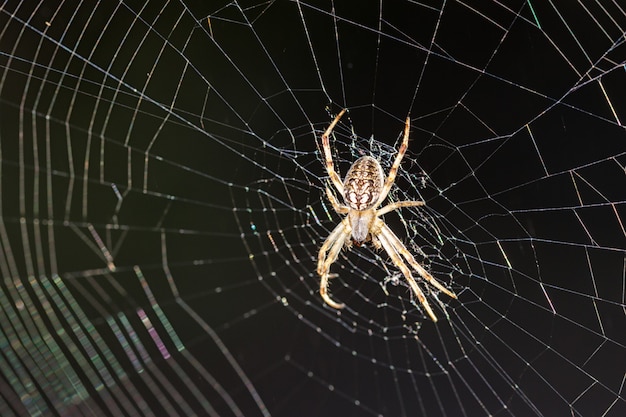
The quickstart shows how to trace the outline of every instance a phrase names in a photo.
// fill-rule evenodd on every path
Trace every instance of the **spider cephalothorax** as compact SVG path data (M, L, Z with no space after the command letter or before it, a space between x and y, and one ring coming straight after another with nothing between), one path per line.
M331 299L327 290L330 274L329 270L344 245L354 243L358 246L370 241L377 248L384 248L393 262L402 272L419 301L433 321L438 321L424 294L413 277L411 271L402 258L425 280L437 289L455 299L455 294L442 285L415 260L413 256L379 216L399 208L424 205L424 201L403 201L392 203L377 209L386 198L394 182L401 161L407 149L410 123L410 117L406 119L403 139L395 160L386 179L380 163L372 156L364 156L356 160L349 169L343 182L335 170L330 147L329 136L337 123L346 110L344 109L336 117L321 137L327 172L334 186L343 198L344 204L340 203L330 189L326 187L326 194L336 212L347 215L325 240L319 252L317 271L321 278L320 285L320 294L327 304L335 308L341 308L345 306Z

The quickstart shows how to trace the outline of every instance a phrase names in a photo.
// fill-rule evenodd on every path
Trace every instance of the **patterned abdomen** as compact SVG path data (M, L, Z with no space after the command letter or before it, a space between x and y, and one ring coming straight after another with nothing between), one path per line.
M384 181L384 174L382 169L377 160L369 156L363 156L355 161L350 168L344 180L344 196L345 204L352 209L361 211L374 208L379 197Z

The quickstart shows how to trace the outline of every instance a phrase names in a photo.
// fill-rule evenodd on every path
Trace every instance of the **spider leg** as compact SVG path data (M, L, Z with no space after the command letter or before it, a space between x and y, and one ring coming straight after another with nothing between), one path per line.
M342 204L340 204L336 197L328 187L326 189L326 193L327 197L331 203L335 211L340 214L346 214L349 212L349 208L346 206Z
M380 222L380 233L406 260L418 273L418 274L430 284L453 299L458 297L455 294L443 286L415 260L413 256L403 244L400 240L382 220L378 219Z
M337 190L342 196L344 195L343 184L339 176L335 170L329 141L329 137L333 129L336 125L341 117L346 111L344 108L336 117L327 129L322 136L322 142L327 172L332 182Z
M408 147L408 143L410 124L410 117L406 117L404 136L396 157L381 191L380 196L375 206L376 207L382 203L385 199L391 188L394 182L402 159Z
M319 251L317 271L320 276L320 294L324 301L333 308L340 309L344 307L344 304L335 302L328 294L328 280L330 276L329 270L331 265L337 258L346 240L350 233L350 229L346 218L341 223L337 225L325 241Z
M380 216L387 213L402 207L423 206L426 203L422 201L398 201L400 202L395 202L387 205L376 211L376 216Z
M388 237L380 232L375 235L395 265L400 269L420 303L433 322L437 322L437 318L429 304L426 297L413 277L410 270L402 260L395 245L388 240Z

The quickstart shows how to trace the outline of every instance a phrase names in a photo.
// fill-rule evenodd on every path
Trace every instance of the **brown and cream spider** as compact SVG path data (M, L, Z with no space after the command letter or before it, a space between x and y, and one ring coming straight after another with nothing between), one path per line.
M344 245L349 246L354 243L358 246L369 240L376 249L384 248L393 262L401 271L421 304L432 320L436 322L437 318L422 291L413 277L411 271L402 258L425 280L433 286L450 297L456 298L455 294L443 286L415 260L413 256L380 217L385 214L399 208L425 205L423 201L402 201L391 203L377 210L386 198L394 182L401 161L407 149L410 124L410 117L406 118L403 140L386 180L381 166L377 160L370 156L359 157L350 167L343 182L335 170L329 142L329 135L347 109L343 109L336 117L322 136L322 142L326 168L331 181L346 204L341 204L330 189L326 186L326 194L336 212L347 215L333 230L320 248L318 259L317 271L321 278L320 285L320 293L325 302L332 307L338 309L344 308L344 304L335 302L328 294L328 281L331 276L330 269Z

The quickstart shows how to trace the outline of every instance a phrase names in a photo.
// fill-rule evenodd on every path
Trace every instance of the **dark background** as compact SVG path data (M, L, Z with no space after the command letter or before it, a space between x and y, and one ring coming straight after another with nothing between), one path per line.
M613 2L548 5L525 2L268 2L5 2L0 13L1 262L2 415L61 415L488 416L622 416L626 410L623 388L626 367L624 203L626 199L625 15ZM357 156L372 151L387 170L408 114L411 118L411 140L393 198L426 200L427 208L385 217L393 229L423 250L428 268L460 297L434 306L440 320L436 325L425 318L403 285L388 285L389 297L381 289L387 258L366 247L343 253L332 269L340 274L330 291L349 306L339 313L321 304L315 267L318 248L339 219L324 199L326 175L316 139L344 106L350 110L334 131L335 159L342 174Z

